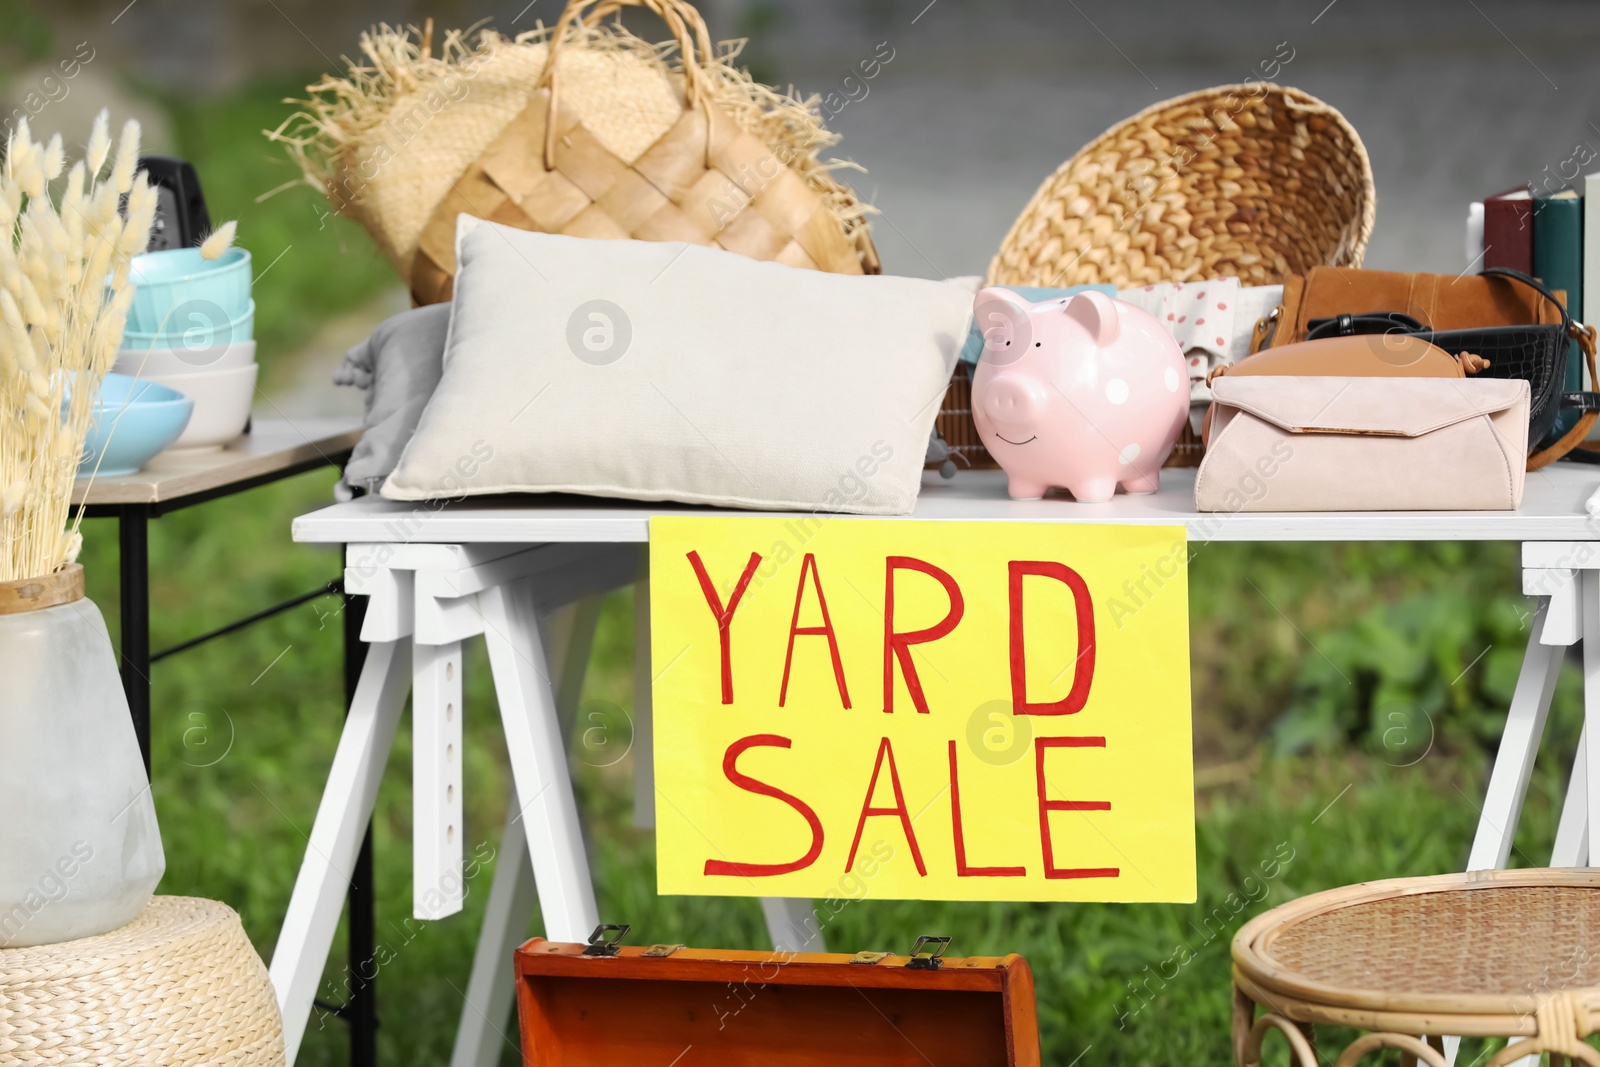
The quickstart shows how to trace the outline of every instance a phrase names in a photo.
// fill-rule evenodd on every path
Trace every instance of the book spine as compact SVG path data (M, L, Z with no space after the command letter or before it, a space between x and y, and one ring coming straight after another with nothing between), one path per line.
M1582 322L1583 199L1574 197L1565 199L1536 197L1533 218L1533 246L1534 273L1550 288L1563 293L1568 315ZM1579 346L1573 341L1570 346L1563 386L1565 392L1575 392L1582 389L1583 363ZM1565 433L1577 420L1576 412L1564 411L1558 420L1556 433Z
M1491 198L1485 201L1484 235L1485 251L1483 263L1485 267L1504 267L1532 274L1535 239L1531 216L1533 203L1532 199L1511 199Z

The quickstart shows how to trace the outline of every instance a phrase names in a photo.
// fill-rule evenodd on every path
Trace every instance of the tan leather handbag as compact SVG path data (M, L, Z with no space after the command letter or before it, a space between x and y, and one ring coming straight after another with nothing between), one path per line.
M1265 511L1513 510L1520 505L1524 485L1530 388L1527 380L1400 377L1347 377L1229 374L1214 381L1211 436L1194 485L1196 510L1212 512Z
M1258 352L1234 364L1217 367L1207 379L1214 391L1221 377L1262 376L1378 377L1464 378L1476 357L1468 355L1458 358L1415 336L1401 333L1338 337L1287 344ZM1207 410L1202 426L1202 440L1209 446L1215 405Z

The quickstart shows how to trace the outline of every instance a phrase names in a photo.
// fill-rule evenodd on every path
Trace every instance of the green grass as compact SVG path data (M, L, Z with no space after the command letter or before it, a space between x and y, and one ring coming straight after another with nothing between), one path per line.
M1527 626L1514 545L1206 546L1200 549L1191 570L1199 901L1191 906L960 904L865 900L842 907L825 928L833 950L905 949L919 933L952 934L958 954L1024 953L1035 969L1047 1064L1229 1064L1229 938L1252 914L1300 894L1371 878L1452 871L1462 867ZM161 892L220 898L238 909L257 948L270 958L340 730L343 713L337 602L328 597L154 667L154 791L169 863ZM322 220L314 193L295 189L257 205L254 197L294 175L257 131L278 124L292 82L174 108L181 151L199 164L216 219L236 217L260 271L287 248L258 287L258 332L271 383L288 370L274 365L329 317L355 307L396 281L363 234L347 223ZM334 552L290 543L289 518L329 501L333 474L327 471L165 517L152 535L153 646L159 649L325 581L339 570ZM409 732L403 728L382 787L376 819L381 1055L387 1064L439 1063L448 1056L493 864L485 864L469 885L465 914L442 922L411 925ZM756 901L656 896L652 836L631 827L631 756L607 768L573 764L603 918L633 923L635 939L743 949L767 945ZM497 848L509 784L484 653L473 645L465 675L466 852L487 857ZM1539 764L1517 840L1518 865L1547 859L1561 782L1581 718L1575 677L1558 688L1547 758ZM632 709L631 594L607 598L584 698ZM111 522L85 524L89 591L116 630L116 534ZM343 1024L313 1019L299 1063L345 1063ZM340 938L321 993L339 1001L348 983Z

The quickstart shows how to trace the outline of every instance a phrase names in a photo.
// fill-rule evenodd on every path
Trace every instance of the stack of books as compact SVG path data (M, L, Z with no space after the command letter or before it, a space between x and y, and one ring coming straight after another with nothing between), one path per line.
M1467 250L1469 271L1492 267L1512 268L1536 277L1565 298L1568 314L1579 323L1600 317L1600 211L1584 213L1585 194L1600 199L1600 173L1585 177L1583 193L1575 188L1536 193L1527 184L1506 190L1471 206L1468 223ZM1574 342L1568 363L1565 390L1572 393L1586 387L1580 354ZM1564 413L1560 427L1567 428L1577 415Z

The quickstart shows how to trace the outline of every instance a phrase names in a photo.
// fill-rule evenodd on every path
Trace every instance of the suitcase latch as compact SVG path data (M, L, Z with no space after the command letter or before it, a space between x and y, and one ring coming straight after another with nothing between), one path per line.
M589 936L583 955L588 956L612 957L618 954L619 945L630 929L629 924L600 924Z
M854 964L872 965L877 963L886 958L890 954L886 952L866 951L862 951L853 955L848 962Z
M942 958L952 939L948 936L925 936L919 936L914 945L910 958L905 966L910 969L936 970L942 965ZM933 946L925 952L925 946Z
M681 942L673 944L656 944L644 950L640 955L644 958L664 958L669 957L679 950L685 947Z

